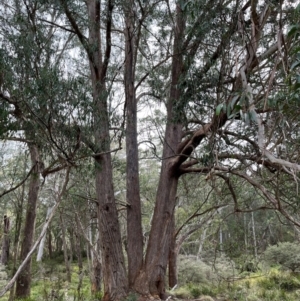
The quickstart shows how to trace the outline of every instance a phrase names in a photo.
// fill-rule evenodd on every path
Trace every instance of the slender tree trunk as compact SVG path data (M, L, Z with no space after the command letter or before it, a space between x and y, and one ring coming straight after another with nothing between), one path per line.
M258 257L257 250L257 242L256 237L255 224L254 215L252 211L251 213L251 222L252 228L253 240L254 254L256 261Z
M34 236L35 226L36 213L36 209L38 198L39 189L40 181L40 163L39 150L37 146L33 144L28 144L29 148L31 160L31 162L34 167L33 171L30 177L29 189L27 206L25 224L24 228L20 259L24 260L31 249ZM16 284L16 292L15 294L16 298L24 298L30 296L31 276L31 260L29 260L22 272L17 279Z
M126 116L126 156L127 160L126 171L126 186L127 210L127 243L128 265L128 274L129 288L133 287L136 278L143 265L143 238L141 216L141 206L139 185L139 170L137 132L137 104L134 85L135 76L136 36L134 25L134 20L133 1L131 0L124 4L125 16L125 73Z
M42 239L39 246L37 257L37 262L42 261L43 253L44 253L44 249L46 238L46 234ZM48 207L46 216L46 220L47 220L49 216L52 211L52 207Z
M206 227L201 234L200 239L198 251L197 255L197 259L200 259L202 255L203 248L206 237L206 232L207 234L208 227Z
M68 282L71 283L71 270L70 263L68 259L68 252L67 241L65 225L64 220L61 212L60 215L61 227L62 233L63 251L64 256L64 260L66 269L67 279Z
M47 232L48 236L48 251L49 257L51 260L53 251L52 248L52 235L51 228L51 224L49 224L49 227Z
M19 240L21 231L22 219L23 206L24 202L25 190L25 182L22 186L22 190L20 198L17 199L16 217L15 220L15 229L13 245L13 267L11 275L12 278L17 269L16 264L17 266L17 260L19 245ZM13 301L15 299L14 296L15 289L14 291L15 283L11 288L10 290L9 301ZM26 173L27 159L27 155L25 156L24 165L24 176Z
M77 258L79 271L78 272L78 276L79 278L77 288L77 294L79 300L81 294L80 293L82 285L84 273L83 270L83 264L81 248L80 231L80 227L78 219L76 222L76 229L75 237Z
M4 216L4 222L3 237L2 248L1 259L1 263L4 265L6 265L9 259L10 237L9 239L10 222L10 218L5 215Z
M244 214L244 237L245 249L247 255L248 253L248 230L247 221L247 217L245 213Z
M71 263L74 261L74 250L76 250L76 240L74 243L74 233L73 229L68 229L68 231L67 231L69 235L70 245L69 259Z
M92 264L91 271L91 291L92 295L94 295L102 291L101 283L102 281L102 268L101 261L98 259L102 256L95 256L94 252L89 248L90 253L91 257L91 266ZM95 238L96 244L95 248L97 253L101 254L100 244L99 233L97 233ZM88 235L91 242L93 242L93 224L91 219L89 226L89 233Z

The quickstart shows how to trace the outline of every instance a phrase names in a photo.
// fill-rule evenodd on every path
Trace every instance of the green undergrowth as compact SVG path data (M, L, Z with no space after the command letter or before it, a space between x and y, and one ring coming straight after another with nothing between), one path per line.
M253 272L241 273L232 270L230 262L228 263L225 258L215 263L214 269L209 267L208 263L199 262L192 264L186 260L181 262L183 269L179 269L179 287L169 292L178 299L196 299L204 301L219 300L223 300L232 301L236 300L243 301L296 301L300 300L300 274L295 272L280 269L280 267L274 267ZM101 294L98 296L91 296L91 290L90 279L87 267L87 263L84 264L84 272L81 289L78 292L79 275L79 271L78 267L75 263L71 265L72 271L72 280L70 284L66 277L66 269L63 263L59 264L55 261L47 261L40 264L33 262L31 297L22 301L92 301L101 299ZM138 297L134 294L130 294L125 301L136 301ZM9 296L8 292L0 301L7 301Z
M23 299L20 301L87 301L100 300L101 296L91 296L91 285L86 262L84 265L82 283L80 290L78 290L79 278L79 269L75 262L71 264L71 282L67 282L66 269L64 264L59 264L54 260L49 260L39 264L33 261L32 272L32 279L31 294L30 298ZM9 297L9 292L0 299L0 301L7 301Z
M224 279L218 283L199 283L195 284L191 283L182 286L171 292L171 294L180 299L196 299L205 300L209 296L221 300L225 300L232 301L236 300L243 301L296 301L300 300L300 274L289 271L284 271L277 268L273 268L268 271L262 271L255 273L250 273L246 276L237 276L229 281Z

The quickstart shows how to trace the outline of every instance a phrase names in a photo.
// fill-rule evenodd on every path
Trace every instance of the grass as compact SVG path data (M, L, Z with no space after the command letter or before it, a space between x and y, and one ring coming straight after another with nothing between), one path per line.
M232 281L209 282L207 280L202 283L194 283L190 282L171 292L176 297L180 299L196 299L210 301L210 297L231 301L237 300L242 301L296 301L300 300L300 275L288 271L284 271L276 267L268 270L251 273L241 277L237 277ZM85 267L81 291L77 291L79 279L79 271L78 267L75 263L71 265L72 271L72 279L71 283L67 282L66 277L66 271L64 265L55 261L46 261L39 265L33 262L32 277L31 297L22 301L92 301L101 299L101 295L96 297L91 296L91 289L90 280L87 269ZM138 297L134 294L130 294L125 301L136 301ZM4 297L0 298L0 301L7 301L9 296L9 292Z
M85 267L81 290L78 293L79 275L79 269L75 262L71 264L71 283L68 282L66 278L66 269L64 265L60 263L59 264L54 260L49 260L39 264L33 261L32 268L32 277L31 296L21 301L64 301L68 300L77 301L86 301L98 299L91 295L91 287L89 275L87 270ZM9 291L0 299L0 301L7 301L9 297Z
M185 285L172 292L177 298L188 299L195 298L195 299L207 296L228 300L229 301L237 300L242 301L298 301L300 298L300 275L287 271L283 271L277 268L273 268L267 272L262 272L252 273L243 278L237 279L233 282L229 282L223 281L218 284L211 283L209 287L207 283L194 285L190 284Z

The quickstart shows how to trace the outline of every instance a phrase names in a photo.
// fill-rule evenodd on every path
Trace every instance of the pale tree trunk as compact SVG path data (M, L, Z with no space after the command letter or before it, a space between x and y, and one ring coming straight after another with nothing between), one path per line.
M142 267L143 261L143 238L141 216L141 205L139 185L139 170L137 132L137 103L134 84L135 76L135 67L138 38L134 26L134 13L133 8L134 2L131 0L124 4L125 18L125 72L124 76L125 80L126 112L126 156L127 160L126 171L126 188L127 210L127 243L128 265L128 274L129 288L133 287L136 278Z
M253 211L251 213L251 222L252 228L253 240L254 254L256 261L258 257L257 250L257 242L256 238L255 223Z
M40 160L39 151L38 147L34 144L28 144L29 148L32 166L34 166L33 171L30 177L29 189L28 198L23 236L20 259L24 260L31 249L34 236L35 229L36 211L40 182ZM16 283L16 290L15 294L16 298L25 298L30 296L31 276L31 260L29 260L25 267L18 277Z
M199 259L203 256L200 254L202 254L204 243L206 239L206 235L208 228L207 226L203 231L200 236L199 249L198 247L197 259Z
M101 263L96 256L91 256L92 268L91 291L92 295L95 295L101 291L102 287L101 288L102 272L102 268ZM98 248L97 249L98 251Z
M88 237L89 235L89 240L95 247L95 254L94 255L94 251L90 245L90 249L89 247L91 258L91 266L92 264L91 271L91 293L94 295L98 293L102 290L101 284L102 278L102 268L100 256L101 254L100 244L99 233L97 232L95 240L95 243L93 243L93 225L91 221L90 222L89 226L89 230ZM95 255L99 254L99 256Z
M46 234L42 239L39 246L38 251L36 262L37 260L37 262L42 261L43 253L44 253L44 249L46 238ZM53 207L48 207L46 216L46 220L47 220L49 216L52 211Z
M68 251L67 242L66 231L64 219L61 212L60 213L60 217L62 236L63 248L64 260L66 269L67 279L68 282L71 283L71 270L70 263L68 259Z
M10 237L9 239L10 222L10 218L5 215L4 216L4 222L3 237L2 248L1 259L1 263L4 265L6 265L9 259Z
M53 254L52 247L52 237L51 228L51 224L49 224L49 228L47 233L48 235L48 250L49 258L52 258L52 252Z

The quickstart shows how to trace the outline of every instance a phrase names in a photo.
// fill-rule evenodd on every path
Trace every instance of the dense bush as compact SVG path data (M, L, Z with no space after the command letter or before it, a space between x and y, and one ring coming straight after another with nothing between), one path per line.
M218 281L221 279L227 279L231 277L235 274L235 270L234 263L226 257L222 255L214 258L206 259L205 262L200 260L196 259L196 257L189 256L187 257L181 256L179 260L178 269L179 284L184 285L189 283L198 284L205 284Z
M273 264L278 264L294 272L295 271L300 267L300 244L297 243L283 242L277 245L269 246L265 252L264 255L266 262L272 265Z

